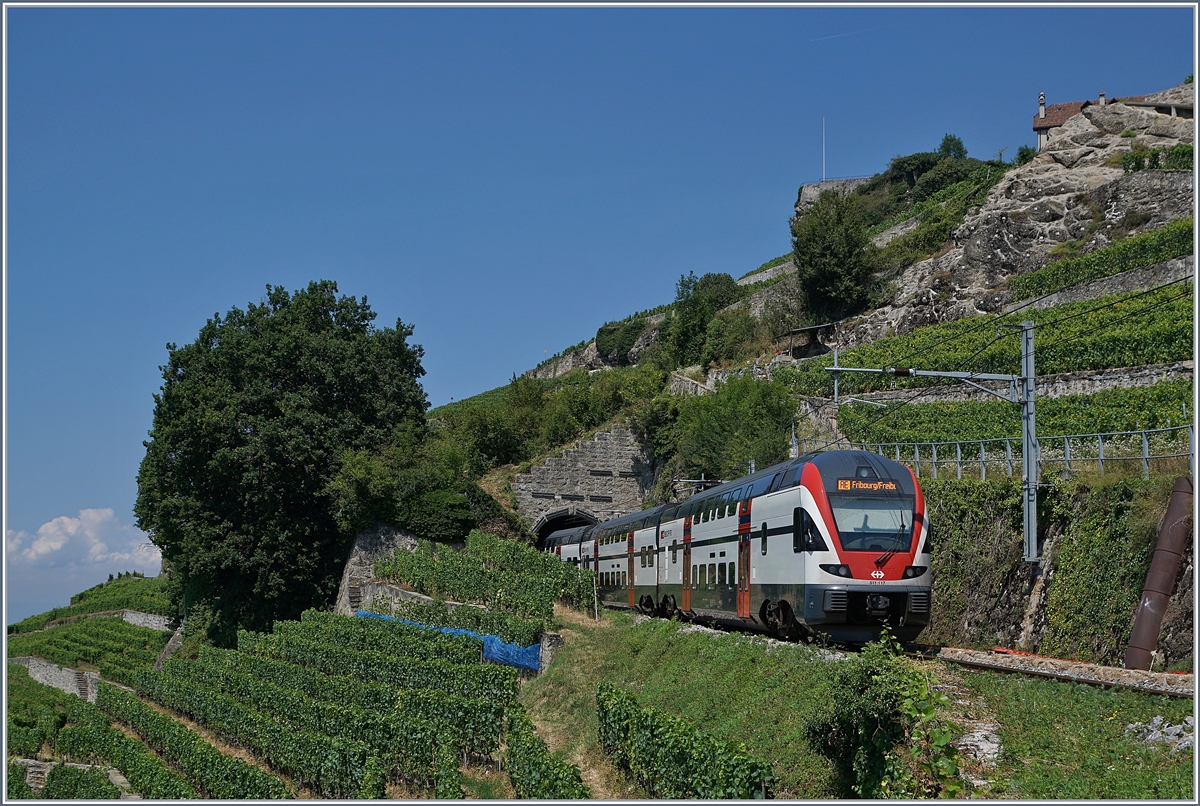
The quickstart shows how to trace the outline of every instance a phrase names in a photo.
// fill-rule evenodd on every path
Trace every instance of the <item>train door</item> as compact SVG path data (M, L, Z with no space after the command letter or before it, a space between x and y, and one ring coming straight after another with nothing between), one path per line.
M682 609L689 612L691 608L691 587L692 583L691 558L692 551L691 542L692 516L688 515L684 521L683 551L682 588Z
M738 538L737 565L737 587L736 600L738 618L750 618L750 563L751 511L752 499L747 497L739 509Z
M627 565L628 571L627 575L628 579L627 602L630 607L634 607L635 599L634 543L634 531L629 531L627 539Z

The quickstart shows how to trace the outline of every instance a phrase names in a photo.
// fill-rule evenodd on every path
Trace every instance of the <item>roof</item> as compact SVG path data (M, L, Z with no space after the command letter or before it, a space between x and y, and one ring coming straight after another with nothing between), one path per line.
M1033 121L1033 130L1038 131L1063 126L1068 119L1081 112L1086 107L1100 104L1099 100L1089 100L1085 101L1047 105L1045 119L1035 115ZM1107 103L1130 102L1134 103L1143 101L1146 96L1140 95L1138 96L1124 96L1118 99L1110 99Z
M1047 105L1044 119L1035 114L1033 121L1033 131L1062 126L1070 118L1079 113L1087 106L1092 105L1093 101L1083 101Z

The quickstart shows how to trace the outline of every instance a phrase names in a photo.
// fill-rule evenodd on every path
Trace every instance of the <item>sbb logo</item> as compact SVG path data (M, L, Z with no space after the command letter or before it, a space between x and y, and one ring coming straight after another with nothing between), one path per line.
M883 571L879 570L874 570L876 571L871 572L871 577L878 579L882 579L885 575Z

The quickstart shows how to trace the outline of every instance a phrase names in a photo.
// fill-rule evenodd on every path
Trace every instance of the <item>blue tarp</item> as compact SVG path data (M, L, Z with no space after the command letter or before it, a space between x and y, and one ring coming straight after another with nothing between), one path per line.
M375 618L397 622L430 630L434 630L449 634L472 636L483 641L483 659L498 663L538 671L540 663L540 644L524 647L503 641L497 636L488 634L484 635L460 628L442 627L433 627L404 619L360 610L355 611L357 616L363 618Z

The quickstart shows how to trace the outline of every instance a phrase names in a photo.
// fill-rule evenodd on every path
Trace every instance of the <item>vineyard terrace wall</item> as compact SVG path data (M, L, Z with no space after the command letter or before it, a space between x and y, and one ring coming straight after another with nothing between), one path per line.
M1057 482L1039 491L1039 531L1043 560L1038 566L1023 561L1022 511L1019 479L1004 478L985 481L929 480L924 483L932 534L933 610L930 623L919 639L923 642L984 648L998 646L1066 658L1118 665L1123 656L1173 479L1162 476L1145 481ZM1163 625L1155 668L1160 670L1191 657L1193 625L1192 601L1193 569L1189 559L1181 569Z

